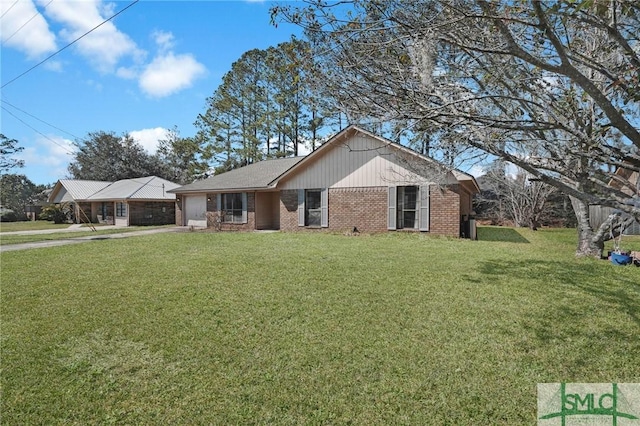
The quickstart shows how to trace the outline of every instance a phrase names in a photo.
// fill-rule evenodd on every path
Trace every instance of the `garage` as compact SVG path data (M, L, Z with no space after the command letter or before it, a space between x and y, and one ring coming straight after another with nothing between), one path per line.
M206 195L186 195L184 198L184 225L198 227L207 227L207 219L206 214L207 202Z

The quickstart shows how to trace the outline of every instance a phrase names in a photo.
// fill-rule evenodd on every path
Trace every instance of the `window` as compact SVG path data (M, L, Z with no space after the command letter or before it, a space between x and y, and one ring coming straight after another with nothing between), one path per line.
M223 222L228 223L243 223L243 198L241 193L227 193L222 195L221 199L222 203L222 212Z
M119 203L116 203L116 216L119 217L126 217L127 213L127 207L126 203L121 202L117 202Z
M401 186L397 188L397 229L410 228L417 228L417 206L418 186Z
M307 190L305 196L305 226L315 226L320 227L322 219L321 198L321 190Z

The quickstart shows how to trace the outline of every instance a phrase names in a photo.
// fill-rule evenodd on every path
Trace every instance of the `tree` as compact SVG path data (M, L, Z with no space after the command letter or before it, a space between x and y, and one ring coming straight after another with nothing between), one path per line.
M36 185L24 175L12 174L3 174L0 178L0 204L5 208L13 210L17 215L19 220L23 220L26 216L25 211L25 205L34 204L45 201L46 197L42 193L47 187L43 185Z
M308 43L292 38L292 40L264 50L255 49L244 53L224 76L221 84L207 101L205 113L199 115L195 123L199 130L196 137L207 145L207 150L216 163L216 172L225 171L267 158L299 155L299 146L307 143L313 149L321 143L321 135L326 116L332 114L330 106L319 93L314 91L315 87L309 77L312 72L309 60L310 52Z
M511 220L516 227L529 227L535 231L544 221L551 219L545 216L550 198L557 190L553 187L531 178L530 174L518 169L514 174L508 173L503 162L498 161L482 178L483 186L481 193L486 195L482 200L485 208L484 214L494 217L499 221L504 220Z
M77 149L73 160L67 168L73 179L90 180L113 181L154 175L168 180L172 178L171 173L158 157L147 154L141 145L134 140L127 134L120 137L111 132L98 131L89 133L85 139L75 142Z
M283 19L303 26L313 43L317 67L322 69L325 83L340 98L347 115L373 118L382 123L404 121L410 129L420 129L438 137L430 140L431 151L461 144L479 149L518 166L532 176L570 195L578 223L578 255L600 256L609 223L596 230L589 228L588 205L594 203L610 206L640 219L640 206L630 203L626 194L608 184L610 180L619 180L613 172L619 167L640 171L640 133L633 123L638 123L640 92L640 55L635 47L640 26L640 4L631 2L557 1L500 2L443 0L437 1L416 1L402 0L379 2L359 1L329 3L311 0L308 7L277 6L271 10L275 19Z
M0 134L0 173L7 173L10 169L24 166L24 161L12 158L10 157L20 152L25 148L17 146L19 142L14 139L10 139L3 134Z
M192 182L195 180L205 177L208 170L208 164L203 158L203 147L196 137L181 137L177 128L168 131L167 138L159 141L157 155L162 164L168 169L167 174L172 177L167 180L184 185Z

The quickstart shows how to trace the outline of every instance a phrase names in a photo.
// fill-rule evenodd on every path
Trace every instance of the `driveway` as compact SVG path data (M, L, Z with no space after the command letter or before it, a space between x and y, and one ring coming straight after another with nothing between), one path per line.
M161 233L182 231L184 227L166 227L164 228L159 228L129 232L110 234L102 234L71 238L61 240L41 241L20 244L0 245L0 253L3 252L32 249L36 248L51 247L82 243L92 241L110 239L116 239L146 235ZM85 227L80 229L72 228L52 230L30 231L22 231L2 233L2 235L19 234L27 235L32 234L47 234L57 232L65 232L67 231L74 232L78 230L85 231L89 229ZM114 226L102 226L98 229L112 229L117 228Z

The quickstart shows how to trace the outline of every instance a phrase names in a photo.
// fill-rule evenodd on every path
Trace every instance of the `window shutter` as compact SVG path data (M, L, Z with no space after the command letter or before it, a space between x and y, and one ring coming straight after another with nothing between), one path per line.
M324 187L321 191L321 227L328 227L328 189Z
M429 186L419 186L419 231L429 231L430 214L429 203L430 205L429 194Z
M388 187L388 230L396 230L396 193L397 187Z
M247 208L248 200L248 195L245 191L244 193L241 193L242 203L242 223L245 224L248 222Z
M298 226L305 226L305 190L303 189L298 189Z

